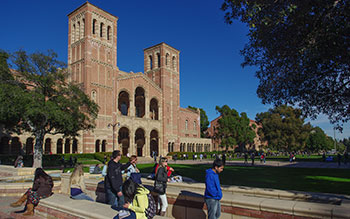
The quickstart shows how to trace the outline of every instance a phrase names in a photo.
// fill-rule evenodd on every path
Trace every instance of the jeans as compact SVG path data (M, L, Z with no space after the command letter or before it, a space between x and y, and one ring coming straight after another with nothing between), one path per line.
M71 196L72 199L79 200L85 200L94 201L91 197L84 193L81 193L75 196Z
M208 219L218 219L220 217L221 213L221 209L220 200L206 198L205 201L206 204L208 209Z
M161 211L166 212L166 210L168 206L168 204L166 194L162 194L164 195L159 195L159 196L160 202L159 202L158 203L158 209L160 209L160 204L161 201L162 208L161 206Z
M112 189L106 189L106 203L112 206L117 207L122 207L124 204L124 197L123 195L119 197L119 196L116 195L118 194L114 194L111 190Z

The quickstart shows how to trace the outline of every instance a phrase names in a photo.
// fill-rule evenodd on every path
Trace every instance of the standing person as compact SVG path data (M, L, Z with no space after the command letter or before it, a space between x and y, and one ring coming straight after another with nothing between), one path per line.
M247 164L248 162L248 154L246 153L244 153L244 156L245 162L243 163Z
M82 164L78 164L74 169L70 177L70 182L69 180L70 186L70 196L72 199L81 200L85 200L94 201L91 197L86 194L86 188L84 179L84 175L83 168Z
M251 154L252 166L254 166L255 153L253 151Z
M226 153L223 153L222 156L223 165L225 166L226 162Z
M108 163L107 162L107 155L104 155L104 164Z
M116 207L122 207L124 203L124 198L122 192L121 192L123 180L122 179L122 175L121 171L126 169L132 164L129 162L123 165L119 162L121 158L121 152L118 150L116 150L112 152L112 159L108 162L107 173L107 174L104 181L105 185L106 203Z
M129 159L129 162L132 164L127 168L126 172L127 176L127 179L129 179L132 173L140 173L139 169L136 166L137 161L137 157L136 155L132 155Z
M221 213L221 208L220 201L222 197L222 191L220 185L219 175L218 174L222 172L224 168L224 166L222 160L218 159L216 159L213 163L213 165L211 169L207 169L206 171L205 184L206 185L205 192L204 197L205 195L205 202L207 206L208 210L208 219L216 219L220 217Z
M40 199L42 199L48 197L52 195L52 189L54 185L51 176L50 176L41 168L37 168L35 171L34 176L34 180L32 188L29 188L25 193L18 201L11 204L10 206L13 207L17 207L21 206L26 200L26 210L24 214L22 215L29 216L30 216L34 215L34 209L38 204Z
M160 214L161 216L165 216L168 205L166 194L166 189L168 180L167 171L167 162L168 162L167 158L162 158L160 161L159 167L157 168L155 177L154 190L156 192L159 194L159 198L161 203L161 207ZM160 204L158 201L158 208L160 208Z
M337 155L338 166L342 165L341 164L341 160L342 156L339 151Z
M344 164L347 165L348 157L348 153L345 149L344 154Z

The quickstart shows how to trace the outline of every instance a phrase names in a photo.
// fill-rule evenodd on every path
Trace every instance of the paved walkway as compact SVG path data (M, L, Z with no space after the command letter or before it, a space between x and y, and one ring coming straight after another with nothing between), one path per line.
M10 207L10 203L14 202L19 198L15 197L0 197L0 219L40 219L44 217L36 216L22 216L22 214L18 214L13 212L15 211L19 211L24 209L24 205L20 207L15 207L17 208Z
M340 166L339 167L337 162L306 162L298 161L290 163L291 162L275 161L266 161L266 163L260 163L260 159L256 160L255 161L255 166L268 166L281 167L302 168L329 168L346 169L350 169L350 163L346 164L345 166L342 162ZM188 159L190 160L177 160L176 162L172 160L169 160L168 164L175 164L173 163L180 164L212 164L213 160L192 160ZM226 161L226 165L247 166L251 166L251 160L248 160L248 162L246 165L243 160L235 160L231 161Z

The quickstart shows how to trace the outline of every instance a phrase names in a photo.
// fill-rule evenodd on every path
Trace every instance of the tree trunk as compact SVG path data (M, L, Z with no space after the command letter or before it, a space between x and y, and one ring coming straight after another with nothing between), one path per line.
M35 139L36 139L34 148L33 161L33 167L36 168L42 167L42 160L43 148L43 144L45 133L45 131L43 130L39 130L35 132Z

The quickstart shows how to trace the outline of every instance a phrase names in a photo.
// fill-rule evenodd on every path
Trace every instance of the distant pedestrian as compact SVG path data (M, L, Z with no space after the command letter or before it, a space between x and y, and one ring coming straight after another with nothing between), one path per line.
M72 169L73 166L73 159L71 155L69 159L69 164Z
M226 164L226 154L224 152L222 155L222 160L224 167Z
M255 153L253 153L255 152L251 153L251 156L252 166L254 166Z
M322 157L323 162L327 161L326 160L326 157L325 152L323 152Z
M346 150L344 153L344 164L347 165L348 159L348 153Z
M246 153L244 153L244 156L245 162L243 163L247 164L248 162L248 154Z
M200 160L201 162L203 158L203 154L200 154Z
M205 202L207 206L208 212L208 219L216 219L220 217L221 213L221 208L220 201L222 197L222 192L220 184L220 182L218 174L222 172L224 168L224 166L222 160L218 159L216 159L213 163L213 165L211 169L207 169L206 172L205 181L205 185L206 185L204 197L205 197Z
M107 155L104 155L104 164L108 163L107 162Z
M341 164L342 155L341 155L339 151L337 155L338 166L342 165Z
M15 169L16 168L20 168L24 167L23 156L19 155L16 160L14 164Z

